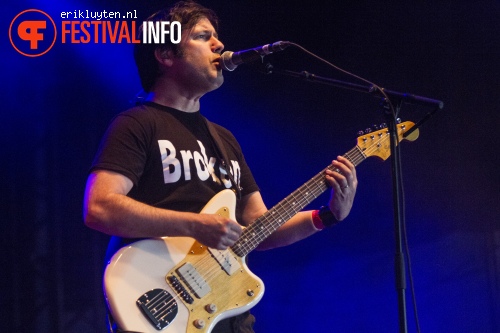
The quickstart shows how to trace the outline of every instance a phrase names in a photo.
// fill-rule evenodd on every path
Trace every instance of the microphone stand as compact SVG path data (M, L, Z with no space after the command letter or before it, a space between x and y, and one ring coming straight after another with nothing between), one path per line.
M275 68L269 63L264 65L266 74L270 74L274 73L278 74L292 76L290 77L300 78L306 81L324 84L361 92L369 93L377 97L386 98L375 86L371 85L371 86L342 81L320 76L307 72L308 71L297 72L286 70L280 70ZM399 92L386 89L382 89L389 98L412 104L419 104L425 106L434 106L438 109L442 109L444 107L444 103L438 100L412 94Z
M404 333L408 332L407 323L406 297L405 293L406 289L406 269L405 256L403 250L403 234L405 226L404 201L402 189L402 175L400 155L400 145L398 145L397 124L396 115L400 112L403 102L411 104L415 104L434 107L432 111L428 113L409 130L402 136L406 137L421 126L425 122L436 112L444 107L444 103L441 101L421 96L384 89L385 97L378 87L352 83L319 76L305 71L297 72L286 70L277 70L269 63L264 65L266 74L276 73L302 79L306 81L324 84L360 92L368 93L378 98L382 98L382 105L385 110L390 138L394 214L395 256L395 284L398 300L399 332ZM386 96L395 102L395 109L393 114Z

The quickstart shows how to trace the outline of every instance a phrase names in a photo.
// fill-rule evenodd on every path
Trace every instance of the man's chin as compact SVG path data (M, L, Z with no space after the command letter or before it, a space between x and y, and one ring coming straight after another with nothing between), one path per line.
M218 89L223 83L224 82L224 78L221 73L214 81L213 84L214 82L212 90Z

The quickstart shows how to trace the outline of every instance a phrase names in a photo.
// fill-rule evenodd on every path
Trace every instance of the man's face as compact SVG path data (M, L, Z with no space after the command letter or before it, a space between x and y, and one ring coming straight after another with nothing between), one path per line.
M191 30L183 32L180 47L180 56L174 59L174 63L172 69L175 69L175 76L179 84L180 84L193 93L205 93L213 90L219 87L223 82L223 77L221 68L219 63L220 59L220 54L225 46L217 39L217 34L214 28L208 19L202 17Z

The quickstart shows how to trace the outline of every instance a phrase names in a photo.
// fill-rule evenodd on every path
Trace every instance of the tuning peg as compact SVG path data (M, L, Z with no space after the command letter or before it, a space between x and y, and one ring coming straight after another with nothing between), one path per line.
M365 134L362 130L361 130L357 132L358 136L361 136Z
M400 124L402 122L401 118L397 118L396 120L397 124Z
M380 129L380 126L379 126L375 124L373 124L372 127L374 131L376 131Z
M381 129L386 128L387 128L387 124L386 123L382 123L380 126Z
M366 130L365 128L365 134L371 133L372 131L372 129L371 128L367 128Z

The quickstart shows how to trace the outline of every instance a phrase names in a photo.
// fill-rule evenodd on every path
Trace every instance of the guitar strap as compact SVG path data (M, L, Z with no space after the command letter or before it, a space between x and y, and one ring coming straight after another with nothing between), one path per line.
M230 166L228 156L225 149L220 137L217 131L214 126L209 120L204 117L205 123L214 143L215 147L221 155L222 162L222 166L223 166L230 180L237 195L238 199L241 199L241 189L236 182L232 174L231 174L229 166Z

